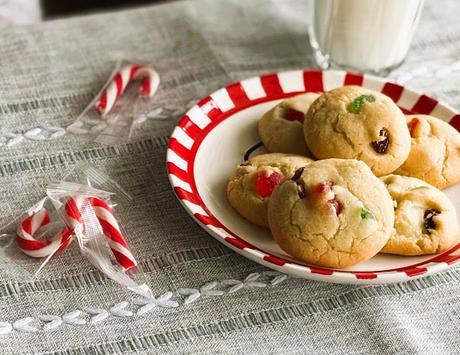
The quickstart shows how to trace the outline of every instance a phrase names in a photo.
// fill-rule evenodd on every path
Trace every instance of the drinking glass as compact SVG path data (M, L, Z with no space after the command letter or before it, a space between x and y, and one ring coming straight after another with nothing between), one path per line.
M323 69L334 67L350 70L368 72L379 75L384 75L401 64L404 60L408 51L422 11L424 0L313 0L312 17L309 28L310 43L313 49L316 63Z

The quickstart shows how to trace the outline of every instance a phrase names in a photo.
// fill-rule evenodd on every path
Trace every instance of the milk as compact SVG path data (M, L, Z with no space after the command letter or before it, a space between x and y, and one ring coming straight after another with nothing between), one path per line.
M422 10L424 0L314 0L314 12L310 34L311 43L316 53L320 66L327 67L332 63L339 66L378 73L399 65L404 59L407 53Z

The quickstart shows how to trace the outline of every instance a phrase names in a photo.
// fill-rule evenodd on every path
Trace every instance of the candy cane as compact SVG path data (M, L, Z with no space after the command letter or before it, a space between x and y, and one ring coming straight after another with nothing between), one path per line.
M109 113L113 107L117 99L122 95L130 81L141 78L143 79L140 88L140 94L151 97L155 94L158 89L160 82L159 74L155 70L139 65L132 66L125 66L120 71L115 74L114 78L106 89L102 93L96 107L97 109L103 117Z
M42 209L37 212L27 217L18 228L16 240L19 247L24 253L32 257L39 258L46 257L54 253L61 252L71 243L73 231L67 227L61 230L55 238L51 239L42 239L38 240L34 238L34 234L42 227L48 225L50 222L50 217L48 212L46 209Z
M121 233L119 225L113 214L111 207L104 201L96 197L76 198L71 198L66 202L65 209L64 220L68 227L74 231L81 230L84 235L87 232L83 230L84 225L81 213L86 204L91 206L112 251L115 257L124 270L127 271L135 267L138 264L129 250L125 239Z

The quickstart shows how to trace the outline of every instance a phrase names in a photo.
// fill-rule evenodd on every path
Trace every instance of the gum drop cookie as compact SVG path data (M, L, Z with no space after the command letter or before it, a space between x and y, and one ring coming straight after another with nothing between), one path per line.
M395 214L394 230L388 242L381 252L402 255L419 255L439 253L443 252L460 242L457 218L455 209L451 202L441 191L419 179L395 175L390 175L381 178L385 184L394 202Z
M227 187L227 192L228 200L232 207L242 216L256 225L268 228L267 211L267 206L269 198L277 185L286 178L290 178L296 170L311 163L311 159L301 156L278 153L270 153L257 156L237 166L236 170L229 180Z
M303 127L304 117L310 106L320 95L316 93L306 93L285 100L264 114L258 124L258 132L261 140L268 151L297 154L311 156L311 153L306 144L303 131Z
M314 162L298 170L291 179L287 179L276 188L270 199L268 209L268 217L271 231L276 241L284 251L304 262L331 268L343 268L369 259L379 252L387 242L393 229L394 213L392 200L384 185L363 162L356 160L329 159Z
M311 106L306 115L304 126L304 130L306 142L314 156L319 159L333 158L356 159L364 161L378 177L395 171L406 159L410 149L410 137L403 113L389 97L377 92L357 86L345 86L322 94Z
M406 117L411 137L411 149L407 160L394 172L397 174L419 178L440 189L453 185L460 181L460 133L453 127L447 123L435 117L424 115L408 115Z

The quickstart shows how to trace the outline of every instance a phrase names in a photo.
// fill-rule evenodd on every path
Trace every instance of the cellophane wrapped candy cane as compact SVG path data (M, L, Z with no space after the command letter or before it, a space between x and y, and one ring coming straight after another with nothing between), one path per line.
M78 232L79 231L84 235L89 231L85 231L82 213L85 209L91 209L95 216L93 223L99 224L103 234L106 239L108 244L116 259L124 271L128 271L136 267L137 263L129 249L126 241L122 233L118 222L113 214L113 210L106 201L94 196L75 196L69 198L65 204L65 211L63 216L68 229Z
M50 213L44 208L43 208L37 212L30 215L24 219L18 228L16 241L20 249L26 254L35 258L44 258L59 252L63 250L71 243L73 231L71 228L65 227L55 236L49 239L36 239L35 234L40 228L45 227L50 223Z
M107 82L102 89L72 124L66 128L66 132L97 142L109 144L117 143L124 138L129 138L139 125L145 121L146 114L155 108L155 102L154 97L160 86L160 74L150 65L145 63L120 61L115 67Z
M148 97L152 97L158 89L160 82L159 74L153 69L148 67L137 64L138 65L127 65L123 67L117 72L108 86L101 94L96 106L97 109L103 117L107 115L113 107L116 101L124 92L127 86L131 81L142 78L141 87L140 85L139 93Z
M130 195L120 186L106 175L90 166L76 168L60 182L50 184L46 190L46 196L10 224L0 228L0 262L4 261L17 270L22 270L33 265L30 275L35 275L46 267L47 272L52 272L53 267L65 267L74 268L88 261L114 281L126 288L148 298L153 296L147 284L140 282L142 273L129 245L129 238L124 231L113 207L133 203ZM13 242L2 243L8 235ZM36 265L31 261L37 260ZM109 188L110 192L102 188Z

